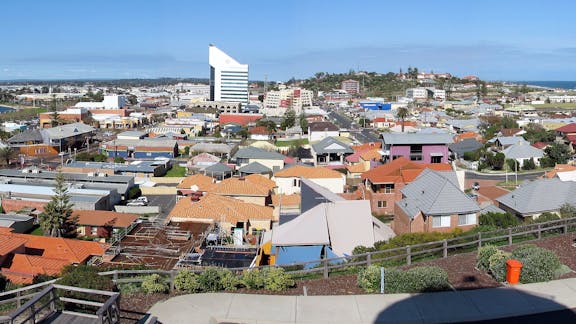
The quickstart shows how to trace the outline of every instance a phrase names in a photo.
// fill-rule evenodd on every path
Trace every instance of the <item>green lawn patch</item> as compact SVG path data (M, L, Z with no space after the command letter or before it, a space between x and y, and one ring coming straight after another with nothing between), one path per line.
M31 231L27 234L39 236L43 236L44 234L41 227L39 225L35 225Z
M185 177L186 173L186 168L178 165L173 165L171 169L166 173L165 177Z

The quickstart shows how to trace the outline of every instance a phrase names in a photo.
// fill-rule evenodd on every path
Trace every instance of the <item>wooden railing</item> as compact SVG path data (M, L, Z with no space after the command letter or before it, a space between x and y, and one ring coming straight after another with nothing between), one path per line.
M41 292L27 294L26 296L32 296L24 305L20 306L13 312L6 316L0 316L0 323L23 323L30 322L35 323L54 315L58 312L76 317L97 319L98 323L109 324L120 323L119 293L113 292L59 285L52 283L43 283L36 285L22 288L18 291L25 291L32 290L41 286L45 287ZM105 302L76 298L77 294L82 294L82 296L103 296L107 297ZM95 312L89 313L75 310L80 305L84 307L96 309ZM65 309L67 304L74 305L74 310ZM7 292L14 294L15 290Z
M576 218L568 218L542 223L537 223L511 228L487 232L480 232L476 234L464 236L443 240L365 253L342 257L330 258L290 264L281 266L294 275L301 275L317 273L321 273L324 278L328 278L329 274L336 270L356 266L367 266L377 263L382 263L395 266L406 265L426 260L441 258L446 258L450 255L474 251L483 245L490 244L498 246L511 245L515 242L522 241L539 240L545 235L554 235L565 234L576 229ZM158 274L164 276L172 289L177 270L116 270L98 273L103 276L111 276L114 283L126 283L143 282L141 275ZM239 272L250 269L264 268L269 266L255 267L229 268L234 272ZM197 273L203 272L202 267L190 267L189 271Z

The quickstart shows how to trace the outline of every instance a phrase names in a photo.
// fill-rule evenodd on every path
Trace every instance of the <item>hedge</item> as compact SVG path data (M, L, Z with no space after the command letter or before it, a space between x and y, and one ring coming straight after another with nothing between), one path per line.
M416 293L423 292L442 291L450 289L447 272L442 268L430 266L413 267L405 272L394 268L385 270L385 293ZM357 284L367 292L373 293L380 291L380 267L376 265L372 265L359 272L357 279Z

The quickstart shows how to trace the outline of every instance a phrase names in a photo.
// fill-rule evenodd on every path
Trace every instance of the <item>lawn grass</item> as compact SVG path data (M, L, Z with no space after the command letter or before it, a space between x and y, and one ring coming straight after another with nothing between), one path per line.
M165 177L185 177L186 173L186 168L179 165L173 165L171 169L166 173Z
M544 103L546 104L531 105L536 109L540 109L555 108L572 109L576 109L576 103Z
M39 225L35 225L32 231L27 234L31 234L29 235L43 236L44 234L44 233Z

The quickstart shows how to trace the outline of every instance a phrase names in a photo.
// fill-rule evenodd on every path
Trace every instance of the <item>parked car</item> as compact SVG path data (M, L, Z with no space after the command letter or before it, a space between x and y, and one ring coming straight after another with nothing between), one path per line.
M474 182L472 186L472 189L476 191L478 191L480 188L480 186L478 182Z
M142 196L135 199L131 200L127 203L127 206L147 206L149 202L147 198L148 197Z

